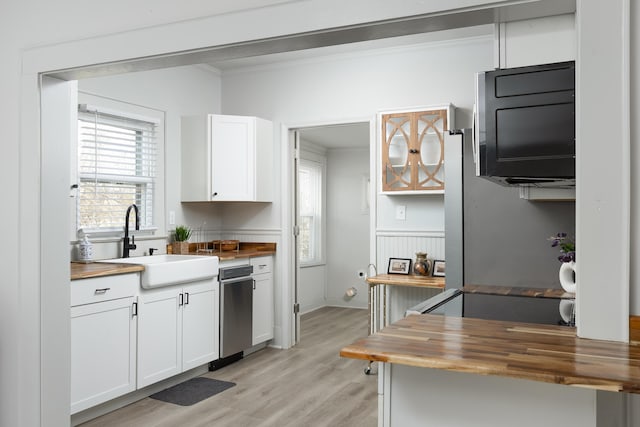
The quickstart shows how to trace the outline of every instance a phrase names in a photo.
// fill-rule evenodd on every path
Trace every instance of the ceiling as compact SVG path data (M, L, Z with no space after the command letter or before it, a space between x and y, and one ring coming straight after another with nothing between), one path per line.
M274 54L286 54L290 52L321 49L329 47L339 49L344 45L358 46L360 42L377 41L392 43L407 36L427 36L451 30L460 30L503 22L569 13L575 12L575 0L540 0L533 2L529 1L501 4L493 8L460 9L444 14L421 15L389 20L321 30L244 42L142 58L114 62L52 72L47 75L66 80L71 80L178 66L200 64L211 64L217 67L224 67L226 61L230 61ZM249 3L255 1L277 2L281 0L244 0Z

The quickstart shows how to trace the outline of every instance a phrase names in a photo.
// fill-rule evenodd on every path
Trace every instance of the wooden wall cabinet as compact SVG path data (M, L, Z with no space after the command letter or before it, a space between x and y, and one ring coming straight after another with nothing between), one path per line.
M186 202L217 201L271 202L273 198L274 173L273 162L273 127L271 122L255 117L210 114L199 116L183 116L181 123L181 144L182 166L181 201Z
M444 132L453 127L453 105L446 105L414 111L380 113L381 133L382 187L382 192L389 194L399 193L406 194L443 193L445 188Z

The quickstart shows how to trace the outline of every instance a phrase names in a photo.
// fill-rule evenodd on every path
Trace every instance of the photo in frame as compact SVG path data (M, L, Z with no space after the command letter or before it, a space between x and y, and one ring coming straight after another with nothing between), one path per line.
M433 263L432 272L432 276L437 277L445 277L445 261L443 260L434 260Z
M396 258L389 258L389 261L387 273L390 274L397 274L408 275L411 270L411 265L412 259Z

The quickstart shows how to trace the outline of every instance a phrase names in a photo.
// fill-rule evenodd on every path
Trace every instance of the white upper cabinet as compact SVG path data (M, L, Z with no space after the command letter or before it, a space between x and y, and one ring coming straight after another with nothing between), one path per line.
M182 117L181 137L182 151L182 201L236 201L271 202L273 198L273 127L271 122L255 117L223 115L207 115Z

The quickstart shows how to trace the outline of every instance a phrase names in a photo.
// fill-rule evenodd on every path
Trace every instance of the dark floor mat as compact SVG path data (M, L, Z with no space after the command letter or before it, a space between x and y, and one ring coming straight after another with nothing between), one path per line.
M235 383L201 377L196 377L149 396L154 399L183 406L190 406L236 385Z

